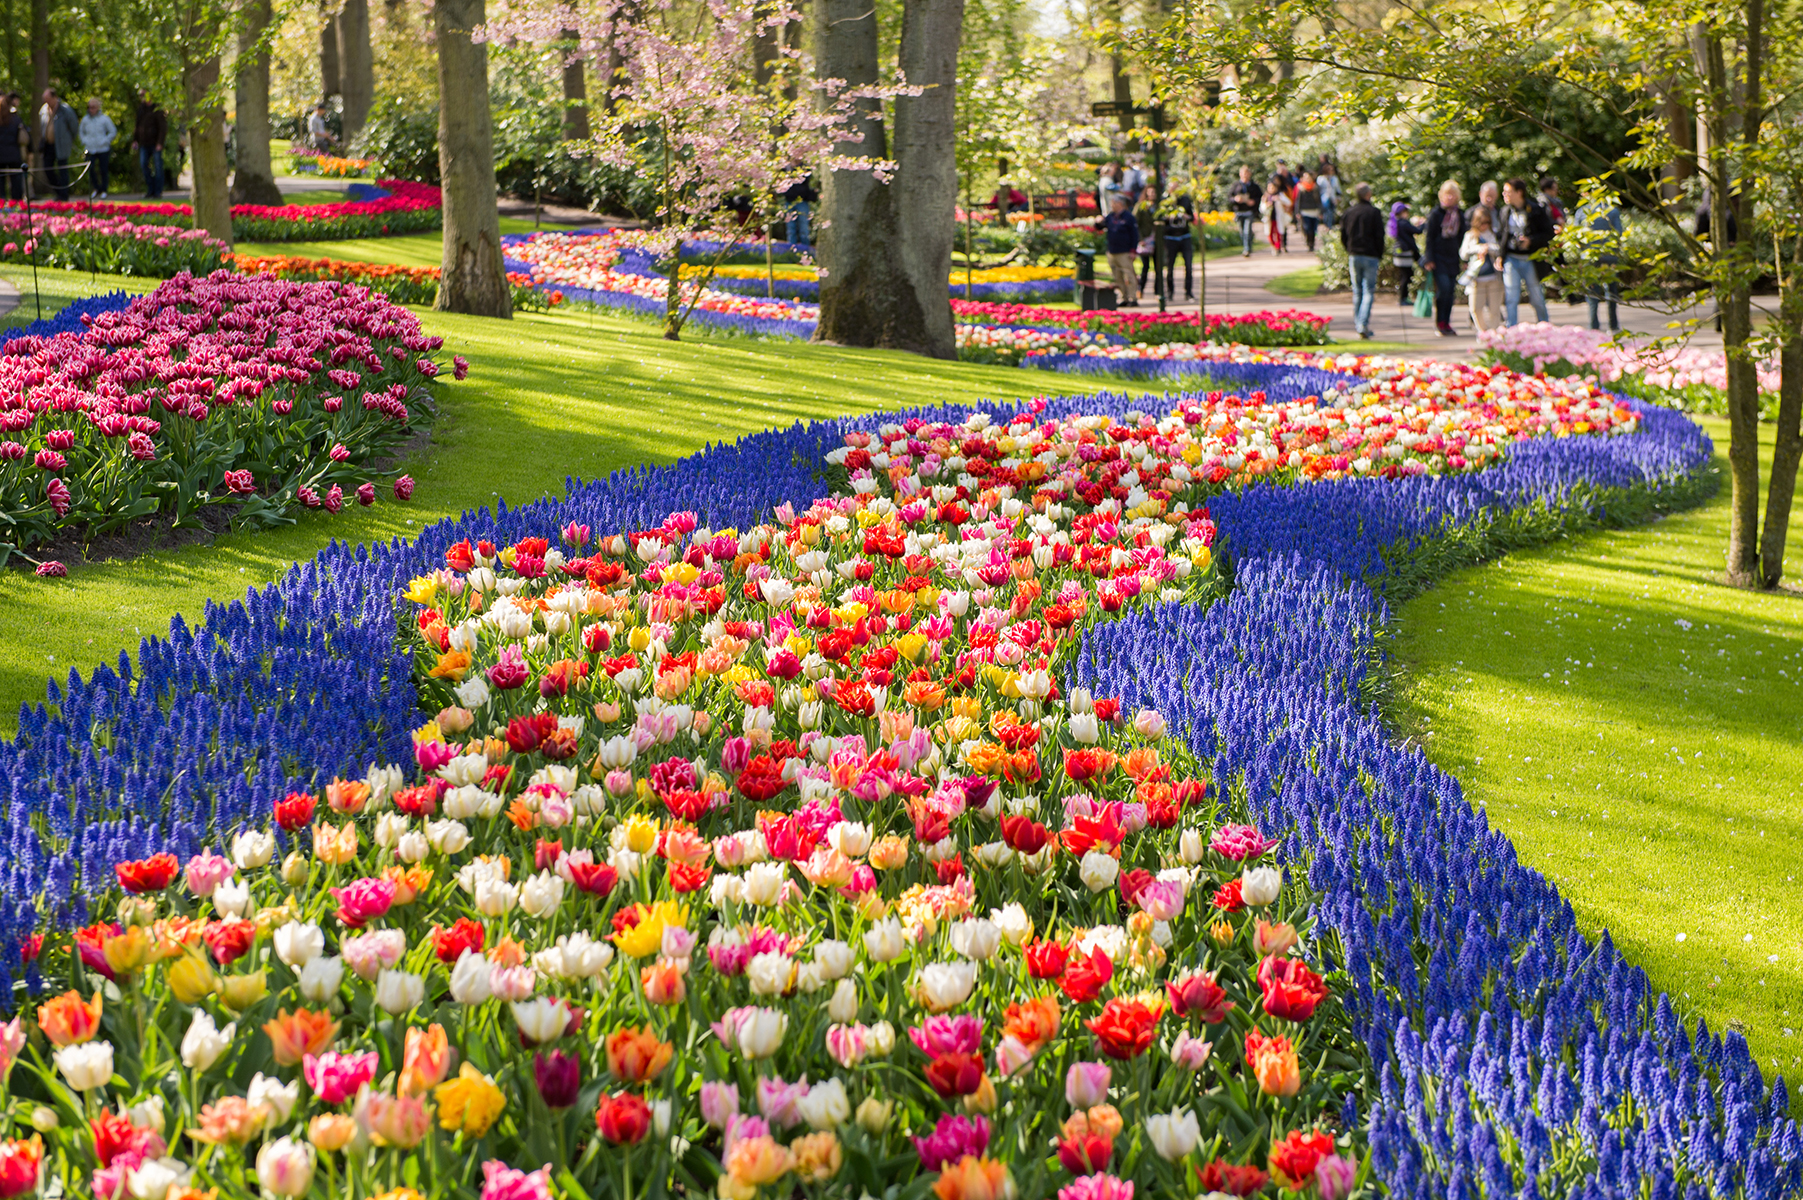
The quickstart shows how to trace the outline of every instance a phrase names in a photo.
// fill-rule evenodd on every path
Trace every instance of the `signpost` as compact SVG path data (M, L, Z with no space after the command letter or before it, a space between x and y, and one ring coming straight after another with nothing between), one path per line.
M1157 193L1161 204L1167 201L1163 155L1166 114L1163 104L1141 105L1120 101L1092 102L1091 115L1098 118L1113 117L1147 118L1147 124L1154 136L1151 140ZM1159 235L1155 221L1152 235L1153 243L1155 280L1160 312L1166 311L1167 303L1164 262L1166 250L1163 237ZM1204 238L1203 248L1205 258L1206 243Z

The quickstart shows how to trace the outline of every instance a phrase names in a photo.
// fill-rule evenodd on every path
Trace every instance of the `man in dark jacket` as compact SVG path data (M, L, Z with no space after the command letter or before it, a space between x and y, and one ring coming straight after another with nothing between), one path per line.
M1552 219L1524 179L1516 178L1506 182L1503 189L1502 228L1497 231L1506 253L1504 267L1504 317L1506 326L1518 325L1518 311L1521 292L1525 286L1539 322L1549 322L1548 310L1533 257L1552 242L1555 230Z
M1375 298L1380 262L1385 246L1384 218L1371 201L1372 185L1361 182L1355 189L1355 201L1340 219L1339 236L1348 254L1353 295L1355 330L1360 337L1371 338L1370 317Z
M132 147L136 150L145 187L146 200L160 198L164 189L163 166L163 150L167 132L167 117L151 98L147 90L142 90L136 112Z
M1123 307L1136 307L1138 294L1135 270L1141 233L1138 220L1128 207L1127 197L1121 192L1110 193L1110 211L1096 227L1105 234L1105 247L1113 279Z

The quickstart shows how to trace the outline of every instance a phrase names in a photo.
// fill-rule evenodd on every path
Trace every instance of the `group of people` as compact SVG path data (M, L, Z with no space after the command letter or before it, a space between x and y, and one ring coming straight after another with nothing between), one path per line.
M1400 304L1408 305L1417 266L1431 282L1437 333L1444 337L1458 336L1451 321L1459 290L1465 291L1471 324L1479 331L1518 324L1523 294L1541 323L1550 320L1541 274L1548 266L1543 253L1568 220L1555 178L1541 178L1537 192L1523 177L1482 183L1476 203L1466 207L1459 183L1448 179L1438 190L1436 206L1418 221L1406 199L1392 202L1387 218L1371 200L1372 186L1360 183L1338 229L1350 261L1355 331L1368 338L1382 257L1389 252L1397 274ZM1598 235L1597 261L1606 265L1618 260L1612 248L1624 229L1619 207L1606 203L1576 213L1576 219ZM1610 331L1620 331L1617 287L1611 283L1592 287L1587 294L1591 329L1600 329L1601 310L1606 309Z
M21 110L22 94L14 92L0 96L0 199L25 200L32 173L61 202L72 196L72 167L78 146L87 166L88 193L95 199L109 199L112 151L119 132L97 98L88 98L85 115L79 115L52 87L45 91L34 123ZM157 198L163 194L162 156L167 130L167 118L146 92L142 96L134 124L132 148L137 151L148 198Z
M1342 191L1335 164L1323 155L1317 169L1292 172L1281 158L1262 188L1255 180L1251 166L1240 166L1238 179L1228 190L1228 204L1238 223L1243 257L1252 256L1256 227L1261 218L1266 222L1267 239L1273 254L1288 254L1290 231L1300 227L1308 252L1314 252L1319 229L1334 227Z
M1104 234L1106 254L1121 307L1137 307L1150 275L1158 292L1168 299L1175 297L1175 268L1178 257L1183 261L1184 298L1194 299L1193 280L1195 206L1191 196L1183 192L1161 204L1157 185L1143 181L1134 193L1122 187L1106 192L1108 207L1096 227Z

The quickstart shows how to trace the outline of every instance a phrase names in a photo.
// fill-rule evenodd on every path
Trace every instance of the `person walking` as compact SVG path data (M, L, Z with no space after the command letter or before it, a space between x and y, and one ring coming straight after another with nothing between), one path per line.
M1148 183L1148 178L1143 168L1143 157L1133 156L1128 159L1124 174L1120 173L1117 165L1117 176L1121 182L1121 189L1128 197L1130 209L1137 206Z
M1386 231L1395 244L1392 261L1398 273L1399 303L1406 307L1410 302L1410 292L1414 273L1419 257L1416 235L1422 231L1423 225L1412 217L1408 201L1395 201L1391 208Z
M1355 332L1362 338L1371 338L1370 319L1375 297L1379 267L1385 244L1383 216L1371 202L1372 189L1370 183L1359 183L1354 191L1355 200L1342 217L1339 227L1339 236L1349 258L1349 270L1353 294Z
M1316 185L1321 197L1321 221L1324 228L1332 229L1337 227L1337 217L1342 196L1341 185L1335 165L1323 156L1320 170L1316 176Z
M1174 297L1175 268L1177 256L1181 255L1184 266L1184 297L1193 300L1193 270L1195 205L1192 196L1185 192L1178 195L1165 206L1165 214L1161 221L1161 233L1164 243L1165 265L1165 296Z
M318 102L308 122L308 135L309 143L314 150L323 154L329 151L336 140L329 130L326 122L327 106L325 101Z
M0 198L23 201L26 196L26 176L30 142L29 133L18 112L19 93L6 93L0 104Z
M1124 168L1118 163L1104 163L1099 172L1096 191L1099 214L1106 216L1111 210L1111 197L1121 191L1121 178Z
M1504 266L1504 321L1509 327L1518 324L1518 310L1521 293L1525 288L1539 321L1544 323L1550 320L1544 294L1538 276L1534 257L1551 242L1554 234L1552 221L1544 208L1529 192L1529 186L1523 178L1513 178L1504 185L1501 237L1506 254Z
M1293 207L1293 203L1279 176L1273 175L1267 185L1263 203L1268 225L1268 238L1274 255L1287 253L1287 242Z
M1439 188L1437 206L1431 210L1425 221L1422 266L1431 273L1435 286L1436 326L1439 337L1457 336L1451 324L1451 315L1456 299L1456 289L1461 267L1460 250L1469 225L1462 206L1462 192L1456 181L1446 180Z
M67 202L70 198L68 167L79 132L79 120L73 108L63 101L52 87L44 92L45 129L42 142L50 185L57 200Z
M1253 182L1252 167L1243 164L1239 169L1239 178L1228 190L1228 204L1239 225L1242 247L1242 257L1251 257L1254 237L1254 225L1258 217L1263 195L1257 184Z
M1133 213L1129 209L1125 194L1117 191L1110 196L1111 211L1096 225L1104 234L1106 252L1114 284L1121 298L1121 307L1136 307L1138 298L1134 269L1140 238L1138 223Z
M1294 195L1295 212L1302 229L1308 252L1314 253L1317 232L1322 220L1322 202L1316 176L1308 170L1303 170L1297 183Z
M1567 217L1559 197L1559 184L1555 177L1545 176L1539 182L1542 202L1556 230L1566 225Z
M1492 232L1500 236L1501 223L1500 204L1500 185L1495 181L1487 180L1480 185L1478 201L1466 212L1468 226L1475 222L1477 213L1481 210L1486 212Z
M813 185L813 178L810 174L783 191L779 197L784 203L785 240L793 246L807 246L811 240L810 216L812 203L818 199L818 194Z
M1611 198L1579 209L1577 216L1592 235L1586 239L1586 250L1598 266L1612 268L1619 264L1624 226L1620 207ZM1615 273L1611 270L1606 280L1589 285L1586 290L1590 330L1600 330L1599 308L1606 304L1609 330L1613 333L1621 332L1618 310L1620 295Z
M93 198L108 199L109 168L113 142L118 132L113 122L102 112L100 99L91 96L87 102L87 113L79 121L79 137L90 168L90 191Z
M131 147L137 153L141 176L144 183L146 200L161 198L164 190L164 144L167 132L167 117L146 90L141 90L134 120L134 132Z
M1475 329L1480 333L1500 326L1503 283L1500 265L1504 251L1494 231L1489 210L1480 204L1474 207L1468 218L1469 226L1460 244L1459 256L1466 265L1459 281L1466 287L1470 318Z
M1157 257L1160 235L1158 210L1159 198L1156 186L1148 185L1143 189L1139 203L1135 206L1134 213L1140 235L1136 250L1139 260L1137 289L1140 294L1145 294L1149 272L1151 273L1154 290L1158 288L1162 275L1158 270Z

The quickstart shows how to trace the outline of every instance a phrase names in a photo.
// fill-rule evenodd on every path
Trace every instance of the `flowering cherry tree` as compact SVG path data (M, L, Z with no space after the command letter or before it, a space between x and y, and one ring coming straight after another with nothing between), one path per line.
M802 18L798 11L753 0L708 0L699 8L656 0L642 4L606 4L597 10L515 8L489 23L487 34L551 43L575 30L583 44L608 45L620 66L606 86L613 105L596 125L588 151L607 164L647 171L658 181L656 218L664 241L668 279L664 336L676 341L697 298L723 260L776 212L778 195L819 169L863 170L885 181L896 165L887 159L836 154L835 147L862 139L852 126L854 102L909 93L906 87L851 87L842 80L814 78L810 59L782 33ZM716 246L699 279L685 286L678 266L682 245L690 239L705 239ZM776 58L759 68L755 47Z

